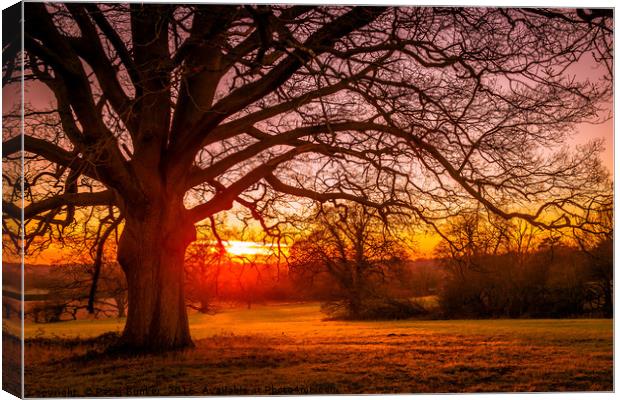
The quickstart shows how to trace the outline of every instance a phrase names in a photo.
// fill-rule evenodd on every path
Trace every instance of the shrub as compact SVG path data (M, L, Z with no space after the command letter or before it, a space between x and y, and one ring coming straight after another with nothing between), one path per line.
M416 302L409 299L396 299L380 297L376 297L363 300L356 310L352 310L348 300L340 300L324 302L321 306L321 311L327 315L329 319L338 320L400 320L425 315L429 312L423 306Z

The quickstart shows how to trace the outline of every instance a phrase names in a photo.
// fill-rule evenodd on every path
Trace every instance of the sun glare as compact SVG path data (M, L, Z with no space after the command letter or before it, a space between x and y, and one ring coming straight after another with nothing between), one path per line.
M226 250L229 254L237 256L252 255L270 255L275 251L271 247L261 243L249 241L228 241L225 245Z

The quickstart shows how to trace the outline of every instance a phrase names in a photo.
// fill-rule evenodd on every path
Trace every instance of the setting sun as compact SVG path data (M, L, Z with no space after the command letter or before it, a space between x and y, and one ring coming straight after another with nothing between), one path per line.
M232 240L226 242L225 247L226 251L231 255L237 256L258 255L266 256L277 253L277 246L273 246L265 244L259 242L247 241L240 241ZM281 249L285 247L285 245L281 245Z
M267 255L271 253L271 249L263 244L255 242L247 241L228 241L225 246L226 250L229 254L238 256L247 255Z

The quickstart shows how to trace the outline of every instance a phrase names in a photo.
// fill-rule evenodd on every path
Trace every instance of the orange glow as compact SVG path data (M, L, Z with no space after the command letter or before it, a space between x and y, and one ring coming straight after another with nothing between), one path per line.
M271 255L278 252L277 247L264 244L259 242L230 240L231 241L226 241L224 246L228 254L236 256L242 256L253 255L266 256ZM284 248L285 244L280 246Z

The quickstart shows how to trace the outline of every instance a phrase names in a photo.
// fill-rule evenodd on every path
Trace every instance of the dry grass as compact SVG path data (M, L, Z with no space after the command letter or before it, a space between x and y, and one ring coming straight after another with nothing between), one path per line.
M493 392L516 391L612 391L612 320L530 320L351 322L322 321L316 305L262 306L254 310L228 310L216 316L192 316L192 327L197 348L169 354L131 357L105 353L104 348L113 340L110 336L95 340L44 339L54 331L41 332L41 326L27 328L27 337L37 331L39 338L26 343L26 395L32 397L68 395L80 396L240 394ZM81 329L82 337L97 334L102 323L88 332L86 322L77 322L72 329ZM43 326L47 330L55 327L69 338L71 324Z
M19 337L7 334L3 330L2 347L2 390L6 391L20 398L22 389L21 380L21 341Z

